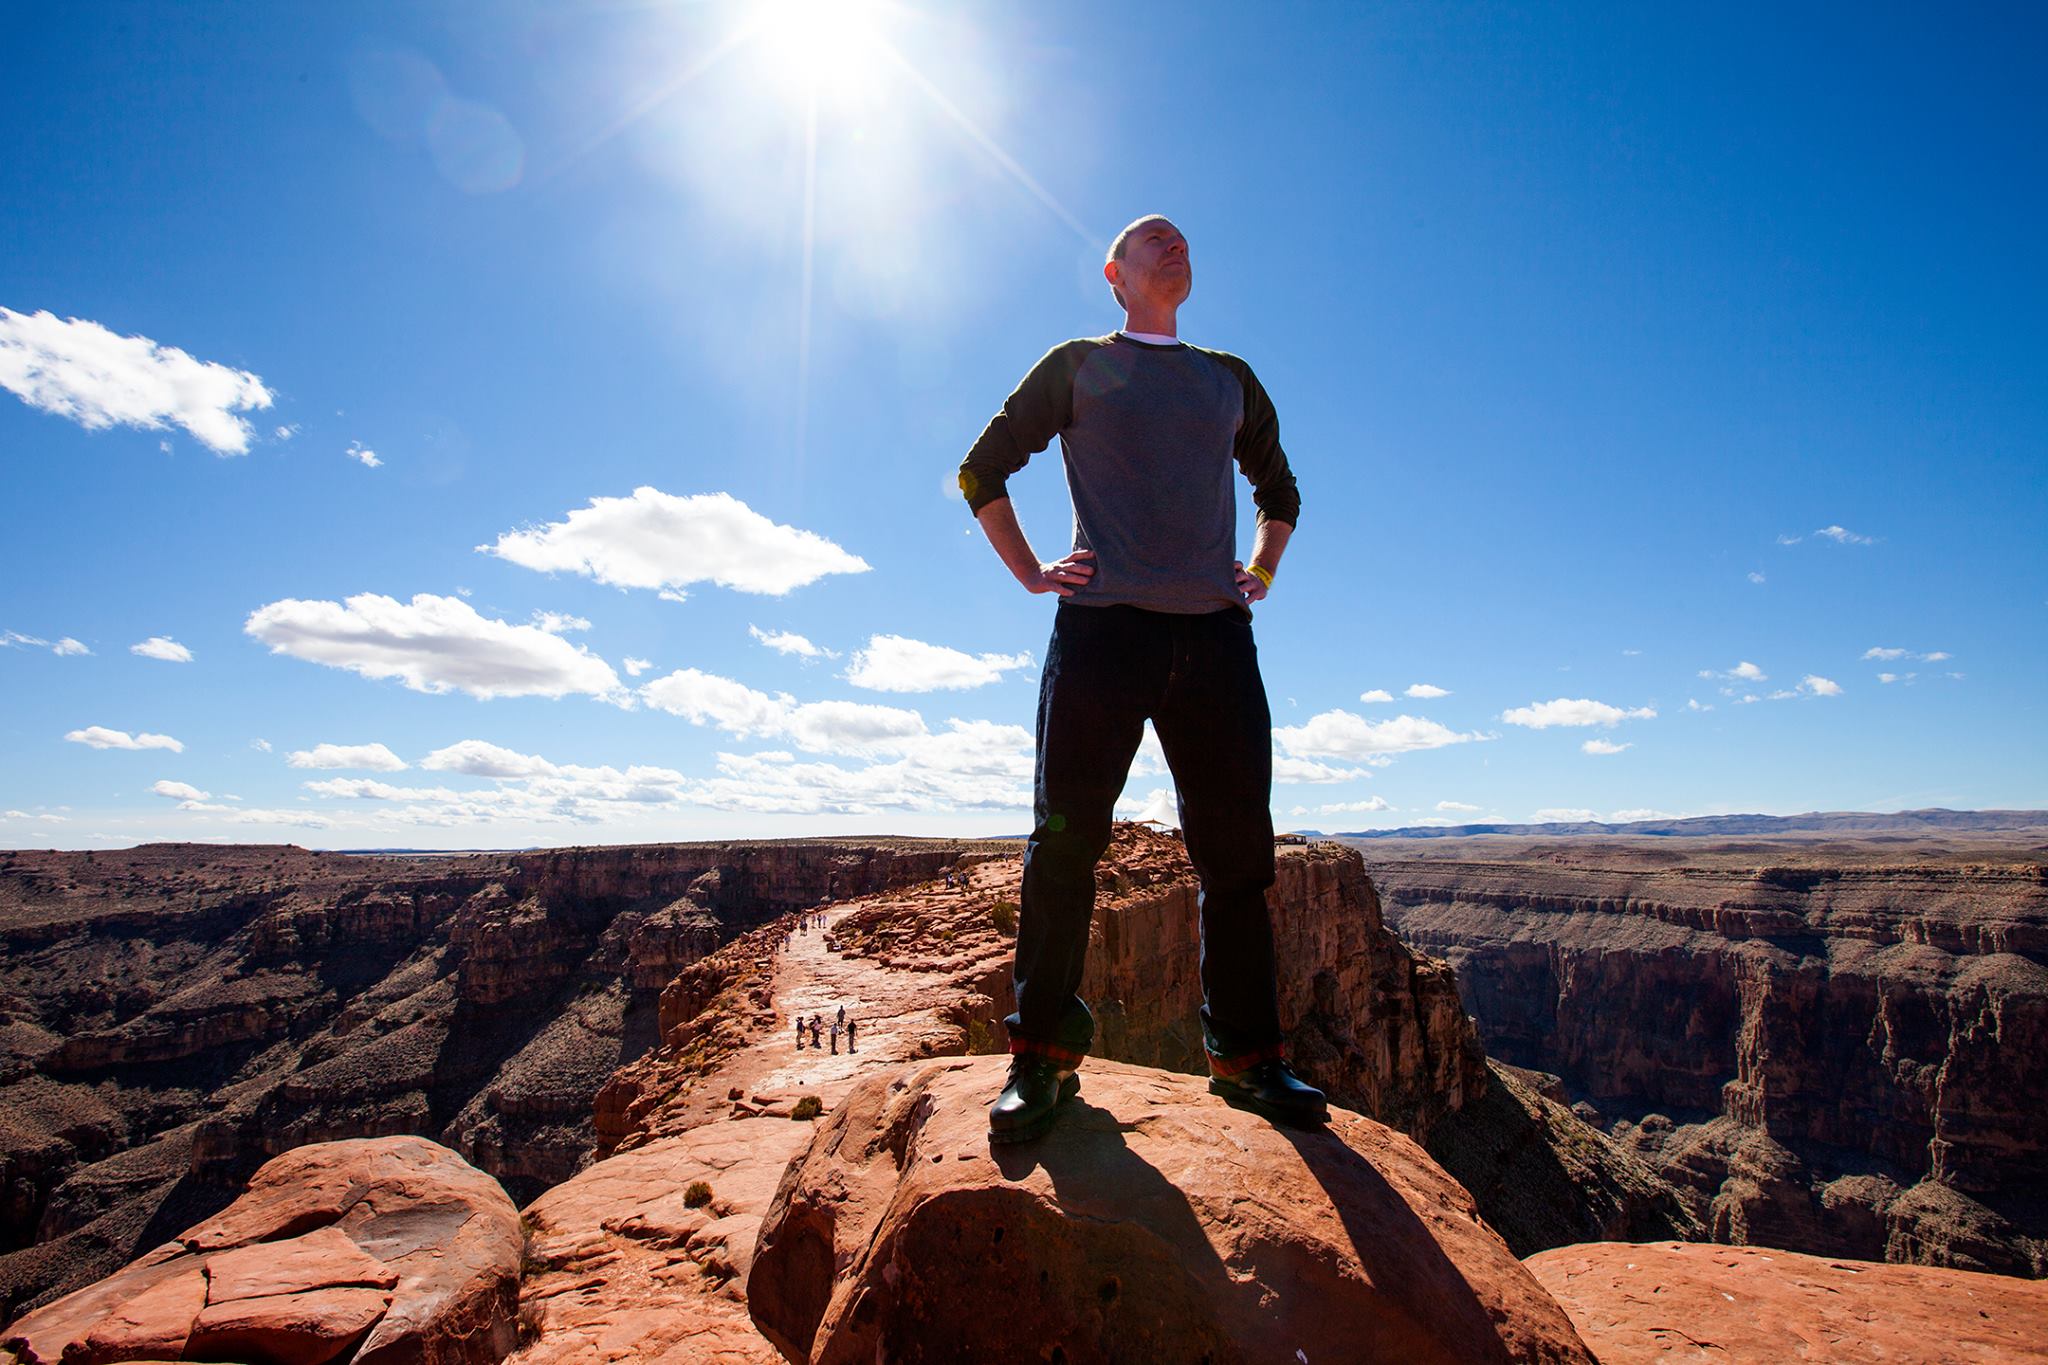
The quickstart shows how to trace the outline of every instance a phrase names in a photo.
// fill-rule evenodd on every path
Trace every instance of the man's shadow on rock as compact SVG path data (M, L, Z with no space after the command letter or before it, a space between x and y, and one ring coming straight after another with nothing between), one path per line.
M1131 1148L1124 1135L1155 1123L1193 1126L1200 1119L1185 1114L1131 1123L1078 1097L1064 1106L1059 1121L1048 1135L1028 1143L990 1146L990 1154L1006 1181L1022 1181L1035 1167L1046 1171L1065 1216L1084 1221L1140 1224L1174 1252L1180 1268L1207 1297L1238 1301L1214 1316L1220 1320L1272 1320L1276 1314L1326 1320L1335 1305L1286 1293L1334 1278L1326 1259L1305 1241L1267 1248L1235 1278L1211 1245L1204 1221L1183 1190ZM1464 1342L1471 1358L1505 1357L1493 1316L1458 1266L1445 1253L1436 1234L1377 1168L1329 1129L1297 1129L1275 1124L1333 1208L1360 1270L1384 1305L1384 1316L1370 1327L1374 1359L1387 1349L1420 1360L1444 1358L1445 1347ZM1331 1322L1303 1334L1327 1338Z

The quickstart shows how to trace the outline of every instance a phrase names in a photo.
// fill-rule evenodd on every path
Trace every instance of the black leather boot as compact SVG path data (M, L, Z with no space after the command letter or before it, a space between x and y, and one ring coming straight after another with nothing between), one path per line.
M1324 1093L1300 1080L1284 1060L1276 1059L1260 1063L1230 1077L1211 1076L1209 1090L1233 1106L1255 1112L1278 1123L1302 1127L1316 1127L1328 1122L1328 1110Z
M989 1138L992 1143L1013 1143L1034 1139L1049 1130L1056 1119L1058 1106L1078 1094L1079 1080L1075 1072L1048 1058L1026 1054L1013 1055L1006 1086L989 1110Z

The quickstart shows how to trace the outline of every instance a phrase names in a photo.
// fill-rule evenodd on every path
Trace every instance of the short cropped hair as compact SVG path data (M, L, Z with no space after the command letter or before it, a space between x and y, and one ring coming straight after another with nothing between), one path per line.
M1143 215L1129 223L1115 236L1106 253L1105 264L1125 258L1129 239L1138 228L1149 222L1166 219L1166 215L1156 213ZM1126 306L1122 292L1112 285L1112 293L1119 307Z

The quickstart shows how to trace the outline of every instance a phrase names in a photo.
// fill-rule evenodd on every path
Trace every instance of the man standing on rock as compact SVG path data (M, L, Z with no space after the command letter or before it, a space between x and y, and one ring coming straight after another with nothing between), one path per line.
M1079 997L1099 859L1109 843L1114 806L1150 718L1176 782L1184 840L1200 881L1202 1016L1214 1094L1280 1121L1313 1125L1328 1117L1323 1093L1297 1079L1284 1059L1266 889L1274 882L1270 714L1256 659L1249 605L1266 597L1298 516L1299 499L1269 398L1244 360L1179 341L1176 312L1191 290L1188 242L1167 218L1148 215L1123 230L1110 248L1103 272L1127 320L1118 333L1061 343L1038 362L984 430L960 467L960 486L992 546L1027 591L1060 597L1039 694L1033 832L1027 844L1013 979L1018 1009L1006 1018L1012 1059L1006 1086L990 1110L990 1140L1010 1143L1042 1135L1080 1086L1075 1070L1093 1042L1093 1016ZM1065 558L1042 563L1028 544L1007 494L1006 480L1058 436L1074 508L1075 545ZM1235 464L1252 483L1258 530L1250 563L1236 560Z

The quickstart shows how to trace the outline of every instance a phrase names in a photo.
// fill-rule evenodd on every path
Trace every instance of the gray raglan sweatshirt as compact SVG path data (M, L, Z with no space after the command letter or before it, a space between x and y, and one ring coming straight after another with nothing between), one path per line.
M1235 586L1236 536L1235 465L1252 482L1258 520L1296 524L1301 500L1278 435L1275 408L1247 363L1232 354L1186 345L1155 345L1118 334L1063 342L1038 362L987 426L960 466L960 485L973 512L1007 495L1006 479L1058 436L1074 511L1074 548L1094 551L1095 574L1066 601L1084 605L1127 604L1162 612L1192 614L1245 605Z

